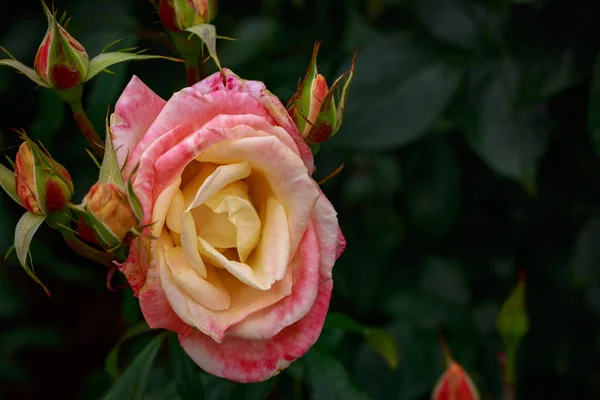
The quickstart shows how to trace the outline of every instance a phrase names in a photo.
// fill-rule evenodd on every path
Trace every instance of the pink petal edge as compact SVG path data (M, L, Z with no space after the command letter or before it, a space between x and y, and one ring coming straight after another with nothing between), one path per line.
M317 296L320 273L320 254L319 245L313 223L311 222L303 238L295 257L288 268L292 268L293 283L291 294L270 307L256 312L232 327L225 333L229 337L234 337L252 340L267 339L271 338L287 327L305 316L311 308Z
M296 359L304 355L309 348L315 343L321 332L328 309L333 285L333 281L329 279L321 282L316 300L308 314L297 322L284 329L277 335L269 340L259 340L255 341L236 338L226 338L221 344L217 343L207 336L195 330L188 336L179 335L179 339L182 346L195 363L208 373L234 381L243 383L260 382L270 378L289 366Z
M137 76L133 76L116 103L114 112L111 116L110 125L112 136L111 136L114 149L115 149L119 166L122 167L129 153L130 155L148 130L151 125L164 107L166 102L141 81Z

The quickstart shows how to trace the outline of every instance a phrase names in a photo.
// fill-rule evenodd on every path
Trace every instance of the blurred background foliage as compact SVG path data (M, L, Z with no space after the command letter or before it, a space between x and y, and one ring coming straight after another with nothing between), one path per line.
M344 162L344 172L323 186L337 209L349 246L334 270L335 285L330 317L317 346L285 372L264 384L238 385L200 373L194 365L182 364L190 374L200 374L207 399L426 399L445 366L439 338L443 335L455 359L470 372L484 399L499 399L502 377L497 354L503 350L494 321L522 269L527 275L526 301L531 326L518 354L517 395L519 399L598 399L600 392L600 177L600 63L594 63L600 45L600 2L591 0L219 0L218 33L239 40L217 44L222 64L245 78L261 80L286 102L307 67L314 41L323 40L318 67L330 82L348 67L354 48L360 47L345 123L338 135L323 147L317 161L317 178L323 178ZM137 302L127 288L115 294L105 289L106 270L71 254L60 238L43 228L31 247L37 274L53 293L50 299L19 267L13 255L0 265L0 397L10 399L100 399L120 374L147 389L142 399L178 399L172 361L178 352L157 351L153 336L145 331ZM46 147L72 173L79 201L98 174L67 108L52 91L38 88L9 68L0 68L0 145L3 155L14 157L18 136L9 128L23 128ZM112 40L123 38L122 47L141 46L156 54L172 55L152 6L143 0L55 0L55 6L73 17L68 28L93 57ZM183 65L155 60L118 65L86 86L85 106L98 129L133 73L165 98L186 85ZM39 1L28 0L0 13L0 44L30 66L47 26ZM387 348L388 363L341 313L350 316L362 326L383 327L395 338L397 350ZM8 250L21 209L6 196L0 196L0 249ZM122 371L135 361L149 370L147 380ZM127 330L131 338L105 358ZM127 390L118 399L134 398ZM147 360L157 354L151 369ZM206 74L215 70L206 62Z

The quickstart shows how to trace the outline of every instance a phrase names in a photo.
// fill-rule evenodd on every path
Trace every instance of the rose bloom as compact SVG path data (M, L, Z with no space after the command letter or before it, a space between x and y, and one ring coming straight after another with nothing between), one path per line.
M144 211L143 224L152 224L147 233L132 242L128 259L120 268L139 299L142 312L150 327L167 329L178 333L183 350L206 372L238 382L258 382L274 376L307 351L319 337L328 308L332 289L332 267L346 246L334 209L311 176L314 169L312 153L281 103L261 82L243 80L225 68L224 75L217 73L190 87L176 92L167 103L134 76L118 100L111 122L112 139L125 179L131 179Z

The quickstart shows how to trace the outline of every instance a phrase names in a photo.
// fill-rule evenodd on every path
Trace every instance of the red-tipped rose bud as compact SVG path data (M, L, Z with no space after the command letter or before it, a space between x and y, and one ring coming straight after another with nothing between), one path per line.
M109 249L118 246L126 241L127 234L138 225L138 221L125 192L116 185L109 183L97 183L90 190L86 196L84 202L84 206L85 212L84 216L87 226L94 232L97 242L105 248Z
M451 361L448 367L437 383L432 393L431 400L479 400L480 396L476 388L471 379L464 369L455 361Z
M341 127L346 102L354 71L354 59L353 57L351 69L336 80L329 89L324 77L317 70L317 56L320 44L318 42L314 48L310 64L307 72L297 90L288 103L288 111L307 143L312 145L321 143L332 137ZM334 94L341 89L339 99L335 99Z
M88 69L88 56L82 45L75 39L57 22L55 17L44 3L44 9L47 15L49 27L35 57L34 66L35 70L41 79L53 88L60 90L65 90L73 88L80 84L85 80Z
M159 5L159 16L164 26L171 31L183 31L193 26L210 22L216 14L216 0L160 0Z
M24 207L29 211L36 214L51 214L61 210L71 199L74 191L71 177L65 168L54 160L49 154L45 153L34 143L27 138L16 155L14 176L17 194Z

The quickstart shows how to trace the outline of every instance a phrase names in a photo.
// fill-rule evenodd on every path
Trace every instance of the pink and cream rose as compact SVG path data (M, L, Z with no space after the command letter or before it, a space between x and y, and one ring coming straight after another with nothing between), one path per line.
M145 319L152 328L164 328L178 333L182 347L201 368L212 374L240 382L256 382L270 378L306 352L319 337L328 308L332 289L332 267L346 245L334 209L311 176L314 169L312 153L281 103L261 82L243 80L227 69L176 93L166 102L134 76L118 100L111 122L113 144L125 178L131 178L144 212L143 224L152 224L146 234L133 241L127 261L120 266L139 300Z

